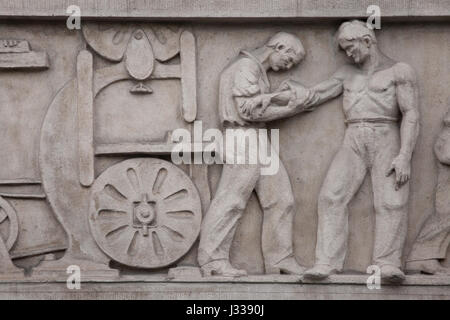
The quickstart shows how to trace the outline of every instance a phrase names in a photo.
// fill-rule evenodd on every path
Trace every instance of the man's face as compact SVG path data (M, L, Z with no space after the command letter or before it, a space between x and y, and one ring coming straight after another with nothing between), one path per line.
M300 60L296 55L293 49L280 45L275 50L269 57L269 62L271 69L275 71L284 70L288 70L300 62L301 58Z
M357 39L353 40L341 40L340 43L341 48L346 52L347 56L351 58L354 62L354 63L359 64L364 63L369 56L370 55L370 51L369 49L370 45L366 42L360 39Z

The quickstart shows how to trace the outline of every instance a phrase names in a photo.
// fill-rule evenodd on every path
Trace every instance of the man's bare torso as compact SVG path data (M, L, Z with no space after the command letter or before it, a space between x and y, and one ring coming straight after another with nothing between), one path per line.
M344 96L343 107L345 116L347 121L366 119L370 119L377 120L377 119L396 120L400 119L400 111L397 104L396 87L396 80L395 71L396 63L391 60L388 64L370 74L356 67L346 67L345 78L343 82L344 92Z

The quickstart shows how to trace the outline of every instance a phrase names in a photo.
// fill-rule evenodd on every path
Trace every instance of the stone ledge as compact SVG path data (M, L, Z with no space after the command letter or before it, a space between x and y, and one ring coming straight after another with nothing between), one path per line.
M123 275L119 278L113 279L106 277L102 279L96 274L93 278L87 276L81 279L85 283L107 283L111 284L132 283L197 283L201 284L216 283L268 284L273 283L281 284L332 285L354 285L365 286L369 275L361 274L343 274L333 275L325 280L311 280L305 279L301 276L291 275L251 275L243 277L231 278L217 276L207 277L180 277L173 279L169 279L167 274L137 275ZM442 286L450 288L450 276L412 275L407 275L405 280L401 286L382 281L382 285L401 287L412 286ZM11 283L29 284L34 283L57 283L66 282L67 276L65 272L60 279L48 280L50 279L34 276L19 277L5 276L0 276L0 285Z
M436 18L450 17L450 2L446 0L332 0L250 0L246 1L234 0L105 0L0 0L0 16L6 18L34 18L59 19L67 17L66 9L71 5L78 5L82 12L82 17L104 19L120 18L139 19L187 19L210 18L217 19L224 18L228 19L239 18L283 18L300 19L323 18L334 19L354 17L367 17L366 10L369 5L376 4L380 6L382 17L387 18L409 17Z
M369 290L365 285L353 284L331 284L327 285L315 284L281 283L184 283L176 282L166 283L158 282L82 283L80 290L68 290L65 283L0 283L0 299L132 299L157 299L172 300L197 299L206 300L210 299L227 300L286 300L309 299L384 299L433 299L450 300L450 285L443 286L419 285L397 286L383 286L379 289Z

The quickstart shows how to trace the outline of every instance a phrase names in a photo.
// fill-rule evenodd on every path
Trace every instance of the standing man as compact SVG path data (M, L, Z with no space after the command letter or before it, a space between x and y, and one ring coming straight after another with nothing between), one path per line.
M347 249L348 229L348 210L347 206L360 187L367 173L371 174L376 217L375 230L375 242L373 252L373 263L381 268L381 278L392 281L401 281L405 278L402 269L402 254L407 232L407 220L409 185L411 159L419 131L418 91L414 70L407 64L394 61L385 55L379 50L374 32L368 28L364 22L356 20L342 23L338 31L339 46L355 62L337 71L332 78L312 88L306 106L316 105L344 93L343 108L347 126L343 143L331 164L320 192L318 203L318 229L316 249L316 262L313 268L305 272L306 277L321 279L342 270ZM295 90L296 85L287 82L285 86Z
M284 273L300 274L305 270L297 263L293 254L292 235L294 212L294 199L289 178L284 166L280 163L279 170L273 175L261 175L261 164L239 164L229 163L225 160L218 188L204 219L201 230L198 260L204 275L217 275L233 277L246 275L246 271L235 269L229 262L230 247L235 233L236 227L245 209L251 193L255 190L264 213L262 236L262 247L266 273ZM291 116L304 110L303 106L295 107L280 106L295 98L290 90L277 94L270 94L270 84L266 72L270 70L277 71L290 69L304 58L305 52L300 40L292 34L280 32L275 35L263 46L251 52L244 51L225 68L220 76L219 107L220 120L225 130L239 130L243 133L261 128L265 122ZM245 145L238 145L237 154L245 154ZM305 98L306 91L300 89L298 96L301 101L301 94ZM230 159L231 155L227 154L225 158Z

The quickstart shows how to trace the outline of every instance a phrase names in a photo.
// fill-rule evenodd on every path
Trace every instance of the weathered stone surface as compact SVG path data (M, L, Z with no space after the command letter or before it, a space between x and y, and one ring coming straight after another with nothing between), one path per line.
M329 18L364 17L368 6L374 4L372 0L285 0L281 1L263 0L252 0L248 1L232 0L219 1L213 0L152 0L138 1L116 0L98 0L88 1L84 0L62 1L27 1L1 0L0 5L0 15L4 17L29 17L59 19L67 16L66 10L69 5L78 5L82 10L82 15L89 18L130 18L151 19L160 18L175 19L198 18L208 19L215 18L234 18L238 19L249 18ZM383 17L450 17L450 4L445 0L398 0L394 1L388 0L377 1L383 12Z
M0 298L240 298L244 299L353 298L406 298L449 299L449 151L449 119L450 3L446 1L381 1L381 29L372 34L361 21L336 32L344 19L365 16L370 1L178 1L70 1L82 9L82 30L68 30L63 20L67 17L65 1L0 1L0 16L5 17L0 27L0 209ZM248 160L243 145L210 156L225 156L225 165L201 161L212 139L202 139L205 132L211 138L230 129L243 129L244 134L266 128L256 141L269 141L281 159L275 174L261 174L266 163L232 164L227 157L235 152ZM64 288L68 270L81 270L82 290L74 292ZM382 278L380 290L367 289L368 267ZM405 280L394 286L385 280L401 280Z
M45 69L49 68L49 64L47 54L45 53L27 52L25 53L4 53L0 54L0 69L9 69L13 70L22 69L31 69L29 70L37 69L37 70L41 69Z

